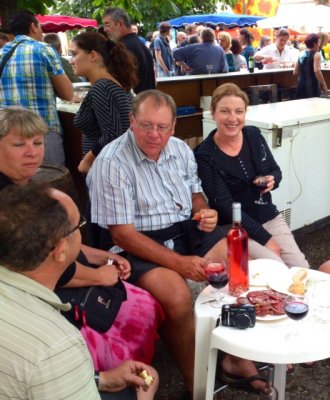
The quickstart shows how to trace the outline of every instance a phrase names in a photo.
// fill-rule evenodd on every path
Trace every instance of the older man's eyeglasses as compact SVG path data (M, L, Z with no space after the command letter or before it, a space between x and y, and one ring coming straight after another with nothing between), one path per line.
M64 238L69 236L77 230L79 230L84 226L85 226L87 222L86 221L85 217L81 216L80 219L79 223L69 231L66 235L59 239L55 245L52 250L54 250Z
M151 123L147 122L141 122L135 119L136 121L137 127L141 129L146 132L150 133L154 131L155 129L160 134L164 134L168 133L171 130L172 126L173 125L162 125L164 124L156 125L156 126Z

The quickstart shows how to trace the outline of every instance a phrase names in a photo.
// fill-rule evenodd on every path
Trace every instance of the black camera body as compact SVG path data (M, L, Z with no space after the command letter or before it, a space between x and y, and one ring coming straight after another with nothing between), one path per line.
M234 327L240 329L245 329L249 327L254 327L256 320L256 315L255 306L250 304L239 305L231 304L226 304L222 306L221 323L224 326Z

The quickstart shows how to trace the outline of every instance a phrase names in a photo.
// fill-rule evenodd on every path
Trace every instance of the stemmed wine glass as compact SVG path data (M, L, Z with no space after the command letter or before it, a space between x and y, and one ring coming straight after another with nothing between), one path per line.
M309 310L308 301L307 297L303 295L289 295L285 300L284 310L288 317L293 320L299 322L296 322L293 330L286 335L286 339L289 340L297 339L302 328L302 319L307 315Z
M264 176L256 176L254 182L253 182L256 187L258 188L260 193L259 198L258 200L255 200L255 204L261 205L265 205L269 203L263 199L263 190L267 188L268 181L266 177Z
M225 295L221 289L227 285L229 278L226 263L222 260L212 259L208 259L207 263L204 269L207 276L208 283L215 289L211 293L212 298L214 295L214 301L211 302L211 306L217 308L221 308L225 297Z
M208 70L208 74L211 74L213 69L213 65L212 64L208 64L207 66L206 64L206 69Z

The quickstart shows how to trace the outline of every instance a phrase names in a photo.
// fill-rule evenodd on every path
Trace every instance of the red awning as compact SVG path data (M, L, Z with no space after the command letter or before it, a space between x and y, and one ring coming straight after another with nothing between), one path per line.
M42 29L44 33L64 31L69 30L87 28L97 28L98 26L97 21L93 19L81 18L59 15L36 15L37 18L41 25Z

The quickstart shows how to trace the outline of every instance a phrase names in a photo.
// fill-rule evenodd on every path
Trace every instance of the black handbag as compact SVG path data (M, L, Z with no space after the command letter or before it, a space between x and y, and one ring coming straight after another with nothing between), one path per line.
M62 315L71 323L80 329L84 326L88 326L93 329L101 333L103 333L109 330L115 320L123 301L127 300L127 296L125 287L120 279L116 285L107 287L101 286L97 286L74 288L61 288L54 290L63 303L71 303L71 310L67 311L62 311Z

